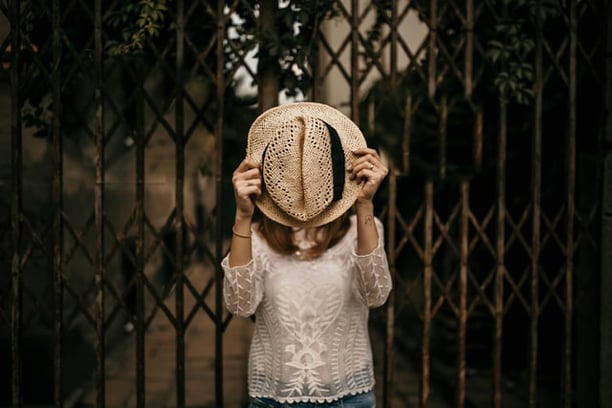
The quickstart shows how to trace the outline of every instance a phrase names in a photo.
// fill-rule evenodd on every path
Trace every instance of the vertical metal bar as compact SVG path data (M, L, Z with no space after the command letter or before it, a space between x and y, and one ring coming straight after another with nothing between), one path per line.
M442 96L440 104L440 117L438 131L438 156L439 164L438 162L439 169L438 167L439 176L442 178L446 177L447 165L446 147L447 137L447 127L448 109L447 100L446 96Z
M458 345L458 358L456 408L463 408L465 403L466 393L466 346L467 324L468 315L467 310L468 263L468 253L469 239L468 234L469 222L469 181L463 179L460 186L461 190L461 211L460 244L460 257L459 298L459 319L458 336L459 340Z
M390 35L391 37L390 60L390 80L393 87L397 86L397 77L398 65L397 61L398 35L397 31L398 21L398 4L397 0L392 0L391 25L391 31Z
M576 129L577 125L576 110L577 70L577 0L571 0L569 4L570 41L569 46L569 96L567 159L567 178L566 251L565 295L566 299L565 320L564 369L563 378L564 408L572 407L572 378L573 322L574 314L573 297L574 265L573 261L575 248L574 237L575 203L576 169Z
M503 391L502 390L502 362L504 301L505 257L505 248L506 242L505 233L506 203L506 186L507 158L506 154L507 142L507 102L502 97L500 102L499 123L499 131L497 167L497 213L496 260L495 293L495 328L493 350L493 408L502 408ZM505 18L508 14L505 2L502 6L502 13Z
M433 181L427 180L425 186L425 218L424 229L424 267L423 288L424 292L423 319L423 338L421 347L422 357L422 371L421 408L427 408L428 406L430 391L430 351L431 329L431 321L432 317L431 310L432 299L431 288L433 268L432 264L433 252Z
M599 408L607 408L612 406L612 389L610 385L612 378L612 327L609 322L612 315L611 303L609 295L609 289L612 282L612 251L603 244L612 240L612 152L609 147L605 150L603 165L602 196L602 213L599 219L602 224L601 229L601 251L600 255L601 265L601 286L599 297L601 299L599 325L599 346L600 364L598 372L600 384L598 388ZM607 121L606 138L610 141L612 137L612 118L608 117ZM608 90L607 99L607 108L612 107L612 91ZM608 70L612 69L612 53L607 60ZM612 18L612 7L609 14Z
M63 292L62 275L63 253L63 229L62 214L63 210L62 193L63 189L62 178L62 169L63 165L62 154L63 150L61 128L62 107L61 100L61 83L62 79L61 72L61 34L60 30L61 20L61 13L59 0L53 0L52 4L53 52L53 64L51 73L53 109L54 113L52 120L53 158L53 173L52 188L53 210L53 276L54 298L54 404L58 407L62 405L62 357L63 351L62 347L63 327Z
M408 92L405 103L404 112L403 136L402 141L402 149L403 155L402 154L403 161L402 159L403 170L405 174L409 174L410 168L410 142L411 138L412 118L412 94Z
M472 78L473 74L473 60L474 38L474 0L467 0L466 5L466 35L465 58L464 87L464 94L466 98L471 99L473 84ZM482 159L481 161L482 151L482 112L478 109L475 113L475 120L473 137L472 168L474 172L479 173L481 169Z
M262 112L278 104L279 92L279 78L280 74L278 65L274 59L270 59L264 65L260 59L259 70L259 107ZM260 3L260 11L259 26L268 32L272 30L273 36L278 37L276 20L278 12L278 1L274 0L262 0ZM223 60L223 53L220 58Z
M373 135L375 131L376 115L376 96L372 95L368 102L367 109L367 128L370 135Z
M437 41L437 27L438 23L437 14L437 0L431 0L430 7L430 24L428 51L429 60L428 73L428 96L433 99L436 91L436 85L437 81L436 77L437 47L436 45Z
M359 126L359 102L360 98L359 91L359 16L359 0L352 0L351 3L351 78L350 101L351 111L351 119Z
M478 174L482 169L482 163L483 141L483 116L482 109L478 108L475 114L476 115L475 120L474 126L473 141L473 171Z
M306 97L315 102L319 100L321 94L321 89L324 85L321 76L320 68L323 58L321 50L318 48L322 37L322 33L321 24L317 28L315 43L317 46L316 51L312 53L313 57L309 60L312 72L312 80L309 94L306 94Z
M467 0L466 5L466 24L465 28L466 32L465 57L464 87L464 94L466 98L470 98L472 93L473 58L474 36L474 0Z
M95 267L96 343L96 387L97 393L96 404L97 408L103 408L105 404L105 334L104 322L105 318L104 303L104 194L105 187L104 164L104 143L105 137L103 97L104 81L102 32L102 0L95 0L94 9L94 52L95 74L95 141L96 147L95 170L95 189L94 208L96 245L95 256Z
M530 408L535 408L537 404L537 366L539 309L539 284L541 240L541 187L542 147L543 79L542 55L543 51L543 28L539 11L536 15L535 81L534 131L533 135L531 192L532 198L532 241L530 289L531 295L529 316L530 320L529 378L528 397Z
M216 46L217 61L216 72L216 92L218 111L216 117L215 131L216 155L215 165L216 199L215 213L216 217L216 239L215 254L216 258L215 293L215 399L217 407L224 407L223 384L223 318L225 311L223 303L223 272L220 266L224 250L223 246L224 236L222 212L223 207L223 142L225 82L224 71L224 47L223 40L225 33L225 17L224 12L225 0L217 0L216 35L217 39Z
M395 291L391 291L386 306L386 313L387 319L386 324L384 372L385 380L383 386L383 408L391 408L394 376L394 354L393 352L395 328ZM396 222L395 224L397 208L396 206L397 194L397 182L396 171L392 162L389 165L389 187L388 204L387 227L387 251L392 282L395 288L395 283L394 279L397 273L396 264L397 255L395 246Z
M144 280L145 261L144 250L145 222L144 206L145 194L145 151L146 145L144 123L144 75L142 65L138 64L136 70L132 75L137 75L134 79L137 85L136 92L136 130L136 211L137 237L135 245L136 275L136 316L132 316L136 321L136 403L139 408L144 408L146 395L145 368L145 333Z
M175 185L176 220L176 258L175 262L176 268L176 289L175 293L176 315L176 386L177 406L185 406L185 343L184 312L184 270L185 266L184 259L184 186L185 164L184 105L184 14L184 0L177 0L176 33L176 80L175 99L176 165L175 172L176 176Z
M20 257L21 235L22 197L22 144L21 119L20 76L19 77L20 67L21 31L20 0L11 0L10 5L10 21L12 25L11 36L11 67L10 71L11 93L11 222L11 242L12 246L11 265L11 292L12 296L11 315L11 378L12 406L17 408L22 406L21 383L22 372L21 351L21 278Z
M601 215L597 218L601 224L599 246L600 254L599 258L600 266L597 276L600 280L599 301L599 334L598 338L599 346L597 351L599 367L596 378L599 380L598 389L599 408L606 408L612 405L612 360L612 302L609 293L612 282L612 250L604 244L612 241L612 115L608 114L605 120L605 131L603 136L604 144L601 154L602 159L601 196ZM607 79L607 84L604 94L604 109L608 112L612 111L612 60L612 7L607 7L607 15L601 17L609 23L602 25L607 28L605 45L602 47L606 57L602 71Z
M502 408L502 349L504 302L505 248L506 187L506 157L507 135L507 109L505 103L501 103L499 117L499 133L497 167L497 217L496 254L495 299L495 326L493 350L493 385L493 408Z

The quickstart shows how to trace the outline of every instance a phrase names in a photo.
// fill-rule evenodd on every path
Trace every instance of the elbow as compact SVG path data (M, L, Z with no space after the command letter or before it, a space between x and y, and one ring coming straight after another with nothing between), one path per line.
M369 298L367 304L369 308L373 309L378 308L382 306L387 302L390 292L390 288L387 288L389 289L377 295Z
M373 290L366 294L365 298L365 302L368 307L372 309L380 307L384 305L387 301L392 288L387 285L382 285Z
M232 305L227 305L226 303L226 307L229 312L234 316L238 317L247 318L251 317L255 312L256 311L252 309L254 308L246 307L240 307L242 306L236 304Z
M226 309L234 316L247 318L251 316L255 313L256 303L247 301L236 294L230 291L226 291L224 294L224 301Z
M254 311L241 309L239 309L232 313L235 317L247 318L251 317L254 313Z

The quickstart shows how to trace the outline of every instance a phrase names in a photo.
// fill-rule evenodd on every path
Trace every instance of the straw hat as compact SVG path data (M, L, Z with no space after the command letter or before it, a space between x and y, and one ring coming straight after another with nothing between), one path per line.
M354 204L362 185L349 178L346 169L356 157L352 152L356 148L366 147L366 142L362 133L355 123L342 113L330 106L318 103L306 102L284 104L267 110L254 121L248 133L247 156L260 164L263 184L262 195L255 203L266 216L281 224L294 227L312 227L325 224L340 216Z

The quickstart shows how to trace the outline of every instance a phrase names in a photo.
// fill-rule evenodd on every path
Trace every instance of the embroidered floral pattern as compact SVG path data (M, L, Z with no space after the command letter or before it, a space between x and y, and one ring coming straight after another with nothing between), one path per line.
M338 293L335 287L331 285L322 285L307 279L298 287L279 294L278 303L279 320L286 330L291 339L284 350L288 355L285 365L295 369L288 380L288 386L283 390L289 396L308 394L318 396L323 395L327 388L320 378L319 369L328 363L323 356L328 350L321 338L336 319L341 310L344 299ZM297 297L293 293L303 293Z
M253 396L273 398L285 402L316 402L331 401L346 395L361 393L372 389L374 384L373 365L367 329L368 308L383 305L391 289L391 279L384 249L382 224L376 219L379 236L379 245L370 255L360 256L356 255L356 219L352 217L350 230L341 241L320 257L313 260L303 260L296 256L284 256L273 252L257 234L253 233L253 260L247 265L230 268L226 258L221 262L225 272L224 299L230 312L242 316L255 314L256 320L249 362L249 393Z

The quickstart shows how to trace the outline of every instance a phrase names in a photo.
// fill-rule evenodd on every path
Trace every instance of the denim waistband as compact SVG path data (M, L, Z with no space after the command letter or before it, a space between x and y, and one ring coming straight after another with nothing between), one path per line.
M286 403L280 402L267 398L252 398L249 408L322 408L375 408L375 396L372 390L365 393L354 395L348 395L336 401L320 403L310 402L302 402Z

